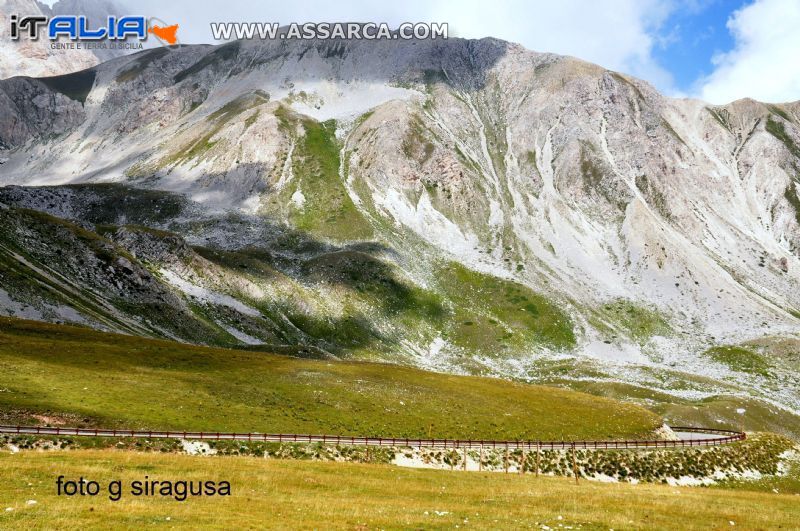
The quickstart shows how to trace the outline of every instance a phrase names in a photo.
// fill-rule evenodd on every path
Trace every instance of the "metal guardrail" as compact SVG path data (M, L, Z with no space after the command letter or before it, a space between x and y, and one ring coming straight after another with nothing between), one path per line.
M470 449L474 448L493 449L559 450L568 449L590 449L594 450L617 449L637 449L715 446L726 444L747 439L745 432L708 428L686 427L672 427L673 431L681 432L702 433L721 436L708 438L677 440L564 441L529 441L426 439L362 437L354 437L330 435L243 433L215 432L118 430L56 427L12 426L0 425L0 433L57 436L79 436L133 438L193 439L202 440L233 440L257 442L298 443L320 443L329 445L352 446L412 447Z

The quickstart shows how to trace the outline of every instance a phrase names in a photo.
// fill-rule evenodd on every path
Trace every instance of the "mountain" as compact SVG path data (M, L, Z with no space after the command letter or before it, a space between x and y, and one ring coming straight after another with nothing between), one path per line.
M54 79L17 78L0 81L0 204L0 259L4 263L0 303L8 314L204 344L302 346L310 356L376 359L447 371L543 381L667 404L675 416L701 399L713 420L733 416L738 403L784 426L800 412L800 103L766 104L746 99L723 106L666 98L645 82L573 58L530 51L492 38L479 40L235 42L148 50Z
M21 75L30 76L54 76L74 72L91 67L99 63L126 54L125 50L110 49L74 50L55 50L50 48L50 41L41 37L35 41L23 38L16 41L5 38L0 41L0 79ZM28 16L86 15L94 28L106 22L108 15L117 15L124 12L117 3L107 0L59 0L51 6L32 0L0 0L0 26L7 32L10 24L9 19L10 15Z

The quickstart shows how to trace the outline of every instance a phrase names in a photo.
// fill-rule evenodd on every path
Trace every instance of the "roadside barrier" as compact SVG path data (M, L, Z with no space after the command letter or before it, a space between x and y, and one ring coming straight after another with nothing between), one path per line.
M78 436L132 438L192 439L201 440L230 440L266 442L316 444L347 446L418 447L426 448L491 449L558 450L571 449L589 449L593 450L667 448L715 446L746 440L745 432L709 428L687 427L670 427L676 432L706 434L712 437L673 440L544 441L474 440L361 437L330 435L244 433L173 431L118 430L60 427L12 426L0 425L0 433L54 436Z

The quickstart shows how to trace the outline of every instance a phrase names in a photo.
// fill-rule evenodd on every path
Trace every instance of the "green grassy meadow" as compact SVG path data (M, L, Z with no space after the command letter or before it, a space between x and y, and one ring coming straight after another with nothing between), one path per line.
M276 529L586 529L590 530L627 529L795 529L800 517L800 504L796 494L638 484L607 484L544 476L399 468L388 465L259 459L248 457L208 457L101 450L0 453L0 469L4 480L0 484L0 527L8 529L133 529L147 528ZM169 496L133 497L128 489L130 482L146 477L163 481L229 481L232 495L223 497L192 497L180 502ZM55 481L60 474L71 480L81 477L101 483L101 493L94 497L56 496ZM120 501L110 501L105 486L112 480L121 480L123 489Z
M70 424L138 429L162 429L247 432L319 433L368 436L405 437L581 440L645 437L661 424L660 417L636 405L557 388L516 383L489 378L448 375L385 364L302 359L261 352L192 346L179 343L98 332L84 328L0 318L0 408L5 422L34 422L42 418L66 418Z

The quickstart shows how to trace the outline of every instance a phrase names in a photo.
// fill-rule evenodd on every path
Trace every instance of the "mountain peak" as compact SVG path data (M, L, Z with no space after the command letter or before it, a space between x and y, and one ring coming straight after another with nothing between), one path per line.
M0 198L13 208L31 207L90 225L56 231L66 240L94 241L80 230L104 230L103 257L117 244L116 257L152 256L153 279L131 266L154 298L178 293L184 317L194 323L194 297L213 308L213 316L241 341L275 341L275 334L339 352L355 352L369 344L387 358L447 370L529 375L546 361L569 355L646 380L680 370L716 379L722 369L703 354L711 347L795 334L800 324L800 123L797 104L773 105L744 100L722 107L664 97L647 83L574 58L530 51L496 39L439 41L234 41L217 46L195 45L148 50L54 79L16 78L0 81L0 140L3 160L0 184L49 187L17 189ZM129 328L191 339L191 333L120 310ZM117 275L122 262L112 262L113 282L105 276L102 256L97 262L97 285L137 291ZM174 232L194 249L173 260L164 249L165 232ZM767 396L769 386L757 374L747 379L748 392ZM783 406L797 409L800 399L795 390L785 389ZM116 227L143 224L147 230L133 235ZM275 266L266 284L250 275ZM330 328L352 331L345 340Z

